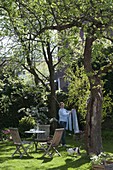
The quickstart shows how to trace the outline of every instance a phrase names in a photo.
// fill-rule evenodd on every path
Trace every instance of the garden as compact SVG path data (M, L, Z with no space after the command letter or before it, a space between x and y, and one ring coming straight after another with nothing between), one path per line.
M113 125L113 0L100 1L94 0L89 0L85 1L81 0L76 1L74 0L26 0L0 0L0 169L6 170L21 169L53 169L60 170L64 169L91 170L109 170L113 169L112 157L113 151L112 143L113 137L112 133ZM65 112L71 113L69 120L71 123L70 129L74 124L79 127L79 131L75 132L68 129L66 135L67 147L60 146L60 140L58 146L61 157L55 154L53 158L46 155L43 157L43 151L34 150L34 144L37 145L34 136L43 136L46 130L40 129L41 125L49 125L50 129L50 136L46 136L46 139L52 138L59 127L60 120L59 111L61 102L65 103ZM29 149L30 156L24 156L20 159L18 155L11 156L15 149L11 132L11 128L17 130L22 140L27 139L34 142ZM76 113L76 119L71 112L74 109ZM76 152L79 147L80 153ZM38 134L39 130L42 134ZM18 145L17 150L20 149ZM66 125L67 119L64 124ZM31 133L37 133L35 135Z
M93 160L88 156L87 155L85 149L84 140L83 138L79 139L77 139L74 135L67 132L66 141L67 139L67 147L69 148L80 147L80 154L74 153L70 154L72 153L67 152L67 148L60 146L59 145L58 150L61 154L61 156L59 156L56 154L51 158L48 156L42 157L43 153L43 151L40 151L34 152L34 149L32 145L30 149L29 148L30 157L24 156L20 159L18 154L16 155L12 158L11 156L15 149L15 147L13 144L13 142L8 140L0 141L0 169L7 170L27 170L25 169L31 170L29 169L37 170L41 170L43 169L48 170L52 169L57 170L74 170L72 169L79 170L88 170L92 169L92 164L95 163L97 164L95 165L100 165L100 162L106 158L106 155L110 155L113 156L113 146L112 144L113 136L112 132L106 132L108 131L104 132L103 133L103 146L105 154L104 156L98 159L93 158Z

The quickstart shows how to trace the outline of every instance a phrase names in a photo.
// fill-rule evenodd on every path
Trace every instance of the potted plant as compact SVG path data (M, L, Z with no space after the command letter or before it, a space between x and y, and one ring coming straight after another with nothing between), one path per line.
M92 163L92 170L113 170L113 155L112 155L105 153L102 152L98 155L94 155L90 158Z

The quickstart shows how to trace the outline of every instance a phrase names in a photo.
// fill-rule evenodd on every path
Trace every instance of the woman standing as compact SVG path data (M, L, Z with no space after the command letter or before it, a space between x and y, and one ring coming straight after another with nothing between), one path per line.
M61 140L62 146L65 146L66 144L66 139L65 141L66 133L66 127L69 115L71 112L72 111L67 111L64 107L64 103L62 102L60 102L60 107L58 115L59 113L59 119L60 127L63 128L64 128L64 130Z

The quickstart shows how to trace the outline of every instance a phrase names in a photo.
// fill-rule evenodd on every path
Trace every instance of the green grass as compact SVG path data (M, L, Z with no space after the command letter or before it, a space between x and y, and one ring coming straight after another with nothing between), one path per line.
M89 159L84 149L84 144L83 140L75 140L72 135L67 135L67 141L68 147L74 147L81 146L81 150L80 148L81 153L79 156L75 154L76 155L68 155L68 154L65 147L59 147L58 151L59 150L62 156L60 158L58 155L54 155L53 159L48 156L42 157L43 153L43 151L40 151L34 152L34 148L33 147L30 149L30 153L31 157L29 158L26 156L24 156L21 160L18 155L14 156L14 158L11 157L11 155L14 151L15 150L15 146L13 146L12 142L6 141L0 141L0 170L90 170L91 168L91 164ZM106 141L108 140L104 139L104 143L103 145L105 149L103 149L107 152L113 152L112 140Z

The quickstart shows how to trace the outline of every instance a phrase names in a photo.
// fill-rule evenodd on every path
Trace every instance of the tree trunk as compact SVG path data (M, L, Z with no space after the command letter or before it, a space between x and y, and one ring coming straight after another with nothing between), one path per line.
M51 43L47 42L47 57L45 53L44 57L45 55L45 60L48 66L49 74L51 75L49 76L50 82L50 93L49 108L49 116L52 117L56 117L56 108L55 93L55 89L54 78L54 74L55 70L54 67L53 58L50 46L50 44Z
M49 115L52 119L52 117L56 117L56 107L55 94L55 90L54 77L54 68L53 70L51 65L50 70L50 94L49 107Z
M95 78L95 83L97 84L98 82L98 86L96 85L97 86L92 86L91 89L91 94L87 104L87 108L86 125L86 149L88 154L89 154L93 153L97 155L102 151L102 147L101 130L101 122L102 106L102 97L103 99L102 94L101 85L98 81L98 78Z
M96 74L92 68L91 62L92 64L91 57L92 49L91 49L94 39L95 38L89 37L87 38L86 39L84 54L84 66L89 79L91 92L90 93L90 97L87 104L87 108L86 125L86 129L85 133L86 137L86 149L88 154L89 154L93 153L98 155L101 152L102 148L101 130L101 122L102 104L102 100L103 98L102 93L101 78L98 74L97 72Z
M54 100L55 95L54 91L51 91L49 103L49 115L51 118L54 117L56 118L56 103L55 98Z

